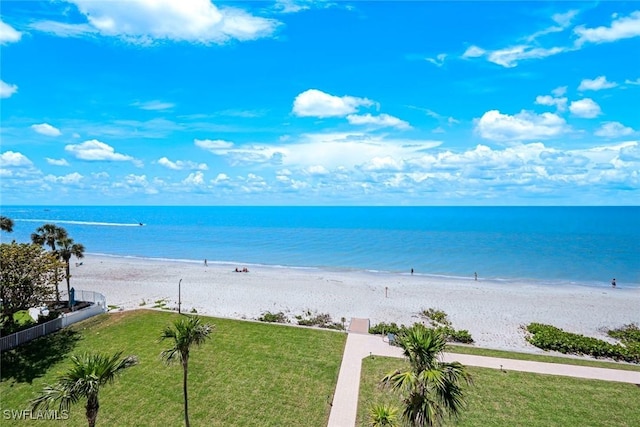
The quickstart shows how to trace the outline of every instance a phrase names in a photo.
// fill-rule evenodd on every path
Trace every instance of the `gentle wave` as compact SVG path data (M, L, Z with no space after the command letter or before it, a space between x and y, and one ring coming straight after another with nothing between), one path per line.
M15 219L14 221L30 222L49 223L71 224L80 225L108 226L123 227L135 227L142 226L145 224L139 223L121 223L99 222L82 221L68 220L56 220L34 219Z

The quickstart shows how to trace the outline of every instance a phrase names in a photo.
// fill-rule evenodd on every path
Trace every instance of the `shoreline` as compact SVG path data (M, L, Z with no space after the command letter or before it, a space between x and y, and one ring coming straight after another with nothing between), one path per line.
M366 268L321 266L308 266L269 264L250 262L215 260L206 260L210 266L242 266L258 268L311 271L325 271L331 273L344 274L357 273L377 275L421 277L434 280L471 281L494 284L498 286L515 286L558 286L567 287L574 286L595 289L602 289L611 288L610 283L605 281L591 281L581 280L510 277L485 277L478 275L475 281L473 275L465 276L459 275L417 272L403 271L381 270ZM85 256L156 262L181 263L192 265L203 265L203 259L175 258L97 253L85 253ZM640 283L617 281L617 289L625 289L640 290Z
M290 318L308 311L330 314L334 322L355 317L369 319L372 325L382 322L411 324L418 320L417 312L433 307L445 311L454 328L469 330L478 347L543 353L525 341L521 326L533 322L547 323L577 333L605 339L603 328L617 328L630 323L640 323L640 288L599 288L578 285L550 286L517 281L496 283L492 281L446 278L418 275L355 271L337 271L314 268L295 268L209 262L166 260L89 254L83 259L71 262L71 286L77 289L101 292L107 299L107 304L129 309L153 306L156 301L165 300L167 308L178 308L178 285L181 279L181 300L183 313L195 309L199 314L240 319L255 319L265 312L283 312ZM249 273L235 273L235 267L248 267Z

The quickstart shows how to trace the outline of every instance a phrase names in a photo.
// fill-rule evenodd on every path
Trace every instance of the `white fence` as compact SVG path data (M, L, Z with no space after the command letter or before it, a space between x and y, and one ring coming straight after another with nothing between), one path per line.
M84 301L92 303L91 305L73 312L67 313L58 318L15 333L0 338L0 351L8 350L40 337L51 333L75 323L107 311L106 298L102 294L90 291L81 291L75 291L75 300L79 302Z

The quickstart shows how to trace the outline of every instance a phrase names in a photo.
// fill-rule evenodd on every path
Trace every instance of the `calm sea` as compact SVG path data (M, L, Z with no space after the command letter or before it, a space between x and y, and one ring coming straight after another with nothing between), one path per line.
M2 214L15 220L14 234L2 236L26 243L34 229L48 221L63 226L74 240L84 244L88 253L188 260L201 260L288 266L367 270L407 273L412 267L419 274L472 277L475 271L482 278L531 280L550 284L577 283L592 286L608 286L614 276L620 286L640 287L640 207L134 207L2 206Z

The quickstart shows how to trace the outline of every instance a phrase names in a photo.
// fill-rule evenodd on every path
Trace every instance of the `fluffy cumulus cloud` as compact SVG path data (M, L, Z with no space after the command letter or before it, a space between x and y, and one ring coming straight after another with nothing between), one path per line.
M617 83L607 81L606 76L600 76L594 79L583 79L580 84L578 88L579 91L585 91L589 90L596 91L604 89L612 88L617 86Z
M29 167L33 165L31 161L25 156L22 153L10 151L6 151L0 155L0 167Z
M374 105L374 102L368 99L349 96L342 96L342 97L331 95L316 89L310 89L296 96L293 105L293 112L296 116L305 117L317 117L321 118L332 117L343 117L357 112L359 107L363 106L368 107Z
M542 96L537 96L535 102L536 104L540 105L551 106L555 106L557 110L561 112L566 110L567 102L568 101L566 97L554 97L550 95L544 95Z
M16 30L8 24L0 20L0 44L4 45L5 44L17 42L21 39L22 33Z
M484 56L486 53L486 51L478 46L472 45L467 48L463 54L463 58L475 58Z
M197 147L204 149L213 153L214 154L224 154L230 149L234 147L234 143L229 141L221 140L214 140L206 139L202 140L196 139L195 138L194 143Z
M640 11L634 11L628 16L619 17L615 16L610 26L601 26L594 28L587 28L584 26L579 26L574 29L574 32L578 37L575 43L579 46L585 43L605 43L640 36Z
M280 24L277 20L255 16L242 9L226 6L218 7L209 0L160 0L150 1L146 0L110 1L80 0L65 0L77 7L78 12L86 17L87 23L73 24L51 21L42 21L34 23L31 27L37 30L50 32L63 36L79 36L89 33L93 33L120 38L129 42L140 44L149 44L159 40L181 41L205 44L220 44L232 40L246 41L271 36Z
M577 117L586 118L594 118L601 114L601 110L599 105L596 102L589 98L585 98L580 100L571 102L569 109L572 114Z
M37 133L48 136L59 136L61 135L61 131L55 127L47 123L44 123L40 124L35 124L30 127Z
M630 135L634 133L633 129L622 124L618 122L604 122L600 128L595 131L595 135L598 136L608 138L616 138Z
M475 131L482 137L486 139L498 141L516 141L535 140L551 138L561 135L569 130L565 120L557 115L552 113L544 113L539 115L529 111L524 110L515 115L503 114L496 110L493 110L485 112L482 117L475 120Z
M82 181L84 177L80 174L76 172L62 176L46 175L45 180L52 183L64 184L68 185L69 184L78 184Z
M14 84L10 84L0 80L0 98L8 98L10 97L18 91L18 86Z
M97 140L93 139L84 142L80 144L70 144L65 146L65 150L80 160L93 161L134 161L133 157L115 152L115 149L107 144Z
M181 182L184 184L190 186L203 186L205 183L204 176L203 172L199 171L191 173Z
M48 164L55 166L69 166L69 164L66 159L56 159L48 158L47 156L46 160Z
M351 114L346 117L349 123L356 125L368 125L376 127L393 127L399 129L412 129L408 122L387 114L382 114L375 116L368 113L363 115Z
M190 161L183 161L179 160L174 162L170 160L166 157L163 157L158 160L158 164L172 170L208 170L208 166L204 163L198 163Z

